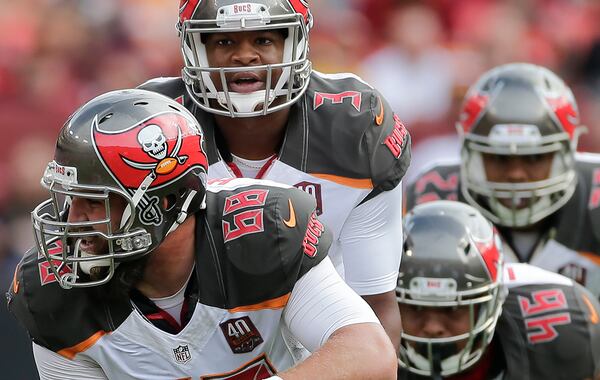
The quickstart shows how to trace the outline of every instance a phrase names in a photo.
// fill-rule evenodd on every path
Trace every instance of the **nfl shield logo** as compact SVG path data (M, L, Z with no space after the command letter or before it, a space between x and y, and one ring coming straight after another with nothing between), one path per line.
M175 359L178 363L184 363L188 362L191 358L191 355L189 350L188 345L180 345L180 346L174 349L173 350L174 355Z

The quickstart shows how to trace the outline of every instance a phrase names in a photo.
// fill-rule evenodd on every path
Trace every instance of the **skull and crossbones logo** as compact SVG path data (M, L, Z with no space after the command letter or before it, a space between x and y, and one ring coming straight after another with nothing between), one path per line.
M124 157L122 157L126 164L137 169L144 170L151 170L155 173L158 166L159 168L162 162L168 158L174 158L177 162L180 165L184 164L189 157L186 155L178 155L182 144L182 134L180 126L177 124L177 140L172 152L168 156L168 150L167 139L161 127L155 124L149 124L139 131L137 137L138 142L146 154L158 162L152 163L143 163L134 161Z
M168 148L167 144L167 140L162 130L159 126L155 124L151 124L142 129L137 135L137 139L139 143L142 147L144 151L150 156L158 160L162 160L166 157Z

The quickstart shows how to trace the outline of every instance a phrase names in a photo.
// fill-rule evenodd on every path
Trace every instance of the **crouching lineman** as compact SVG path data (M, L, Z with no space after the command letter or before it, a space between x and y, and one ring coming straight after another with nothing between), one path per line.
M404 328L399 358L399 379L471 379L538 380L557 379L574 380L593 379L600 374L600 306L589 291L566 277L526 264L503 264L503 254L495 229L475 208L459 202L437 201L417 206L407 214L405 222L404 256L400 268L397 295Z
M26 327L33 340L34 355L41 379L263 379L268 378L299 379L334 379L395 378L397 367L395 350L370 307L343 282L326 256L332 237L316 217L314 198L299 189L266 181L235 179L220 180L206 187L207 160L202 132L196 120L181 104L161 95L141 90L113 91L90 101L73 114L59 134L54 158L41 180L52 196L31 213L37 246L25 255L18 267L8 295L8 307ZM310 358L302 346L319 353Z

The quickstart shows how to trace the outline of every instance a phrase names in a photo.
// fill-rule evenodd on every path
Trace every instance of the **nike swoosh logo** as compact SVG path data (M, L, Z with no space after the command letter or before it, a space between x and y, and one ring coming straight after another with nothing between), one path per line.
M296 225L296 217L295 212L291 199L288 199L288 202L290 213L289 219L287 220L284 219L283 222L286 226L290 228L294 228Z
M380 126L381 125L382 125L384 117L384 107L381 98L379 98L380 107L380 111L378 115L376 115L375 120L376 125Z

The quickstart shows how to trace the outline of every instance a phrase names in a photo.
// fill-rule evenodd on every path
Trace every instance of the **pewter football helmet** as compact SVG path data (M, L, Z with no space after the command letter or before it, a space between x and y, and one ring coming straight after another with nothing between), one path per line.
M58 137L54 158L49 164L41 180L41 185L50 191L50 198L36 207L32 214L33 231L38 251L48 261L50 269L63 288L81 287L102 285L110 280L119 262L138 259L152 251L191 214L201 209L205 198L207 159L203 145L203 136L197 121L182 105L160 94L142 90L120 90L101 95L82 106L67 120ZM69 208L75 198L92 200L104 208L103 217L97 220L68 221ZM111 215L111 200L116 197L124 198L125 208L117 223ZM100 241L107 246L106 252L90 254L84 247L91 241ZM90 278L90 270L95 267L103 268L101 278Z
M418 205L406 215L404 223L404 253L400 267L396 295L399 303L424 308L469 307L470 327L468 332L455 336L433 338L410 335L406 331L402 333L399 360L400 365L414 373L426 376L440 375L445 377L468 369L480 359L491 341L505 296L502 280L503 257L499 239L493 225L474 208L461 202L445 201L435 201Z
M531 64L516 63L499 66L487 72L469 89L464 101L457 127L462 139L461 179L462 193L467 201L496 224L511 227L525 227L533 225L561 208L571 197L575 189L577 179L574 167L574 156L579 136L585 128L580 126L578 109L572 91L560 78L548 69ZM489 181L486 176L482 154L509 156L533 156L548 153L554 154L549 177L541 181L516 183L501 183ZM520 207L524 199L527 207Z
M310 81L311 63L308 59L308 36L313 20L306 0L253 0L249 1L229 0L204 1L200 0L181 0L178 26L184 63L182 74L189 95L201 109L215 114L236 117L250 117L269 114L290 106L298 100L306 90ZM229 67L210 67L203 37L209 33L256 31L262 30L283 30L285 37L283 59L281 63L255 66ZM231 91L227 84L227 77L240 72L252 72L265 77L265 89L244 94ZM211 73L218 73L221 86L216 86L211 77ZM274 72L282 71L276 82Z

